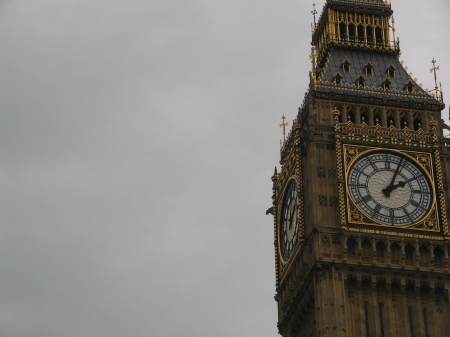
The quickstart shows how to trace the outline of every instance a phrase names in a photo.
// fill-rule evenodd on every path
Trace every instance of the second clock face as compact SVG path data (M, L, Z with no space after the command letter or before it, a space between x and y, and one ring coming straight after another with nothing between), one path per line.
M414 161L395 152L375 152L363 155L351 166L348 172L348 183L349 193L355 204L366 216L378 222L386 225L401 226L411 225L423 219L430 209L432 204L432 191L431 184L427 176Z
M289 259L293 250L296 245L298 240L297 240L299 220L298 212L299 212L298 206L297 185L295 181L296 180L292 180L287 189L284 200L282 212L281 227L281 248L283 257L286 261Z

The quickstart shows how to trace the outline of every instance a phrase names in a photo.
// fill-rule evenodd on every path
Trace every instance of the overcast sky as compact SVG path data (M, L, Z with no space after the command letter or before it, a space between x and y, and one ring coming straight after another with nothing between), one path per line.
M279 160L280 118L284 113L290 122L295 117L308 84L312 1L175 0L155 1L141 0L0 0L0 336L5 337L272 337L277 335L272 217L264 215L271 202L271 175ZM429 69L435 56L446 95L450 98L450 49L447 35L450 29L448 0L397 0L392 2L405 63L425 88L435 87ZM317 2L320 11L324 0Z

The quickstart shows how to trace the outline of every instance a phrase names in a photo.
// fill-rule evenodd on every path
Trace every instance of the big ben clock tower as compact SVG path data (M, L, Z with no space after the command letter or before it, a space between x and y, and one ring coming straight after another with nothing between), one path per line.
M450 291L449 236L447 206L450 195L450 142L443 137L443 128L450 128L439 117L444 107L441 90L437 86L431 93L422 89L405 69L399 59L400 47L394 36L391 4L383 0L326 0L321 16L313 30L311 59L313 64L308 92L281 150L281 171L273 174L273 205L276 270L276 300L278 304L278 330L283 337L387 337L392 336L441 337L450 335Z

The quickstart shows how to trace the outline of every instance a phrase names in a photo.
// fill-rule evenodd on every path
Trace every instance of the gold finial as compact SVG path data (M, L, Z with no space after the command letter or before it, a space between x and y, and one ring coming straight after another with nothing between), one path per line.
M394 120L390 119L390 126L393 126L393 121Z
M392 16L392 25L393 39L395 43L396 38L395 21L394 16Z
M312 12L311 10L311 14L313 14L314 20L314 27L316 27L316 14L318 14L318 12L316 10L316 5L317 4L313 3L313 8L314 8Z
M365 120L364 116L361 117L362 123L366 122L365 121Z
M407 126L407 121L405 119L404 124L404 128L408 127Z
M315 76L316 60L318 56L318 53L316 52L314 47L312 48L311 49L311 53L310 57L312 65L312 75L314 82L315 80Z
M285 122L286 116L285 118L284 113L282 117L283 122L280 124L280 128L283 128L283 136L285 142L285 129L287 125L288 127L288 122Z
M334 117L335 120L338 119L338 118L340 115L341 114L337 107L338 106L334 106L332 113Z
M437 83L437 76L436 71L439 70L439 66L436 66L436 60L433 58L432 62L433 66L430 70L430 73L434 73L435 85L435 92L437 98L438 94L439 89Z
M432 128L436 128L437 124L437 123L434 117L431 117L430 124L430 125Z

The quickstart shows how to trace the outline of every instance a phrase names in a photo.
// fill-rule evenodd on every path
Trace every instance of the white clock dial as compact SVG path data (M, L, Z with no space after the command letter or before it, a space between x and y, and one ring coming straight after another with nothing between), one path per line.
M368 217L386 225L404 226L413 224L421 220L429 212L432 202L432 193L431 184L426 174L411 160L394 152L374 152L360 157L351 167L348 172L348 183L349 193L356 206Z
M298 207L297 184L293 179L289 185L285 195L282 212L281 227L280 240L281 238L281 248L282 254L285 260L289 259L292 252L297 243L298 225L299 227L298 221L299 219L298 214L299 210Z

